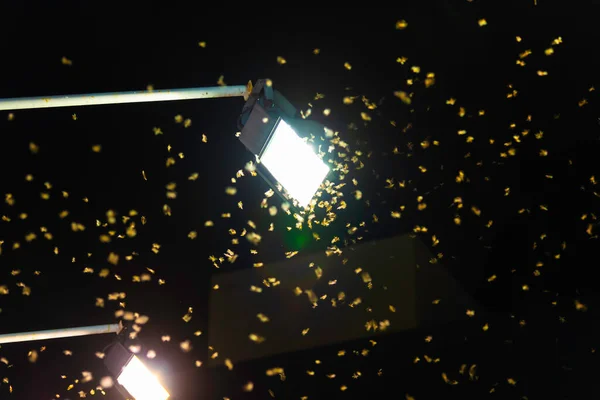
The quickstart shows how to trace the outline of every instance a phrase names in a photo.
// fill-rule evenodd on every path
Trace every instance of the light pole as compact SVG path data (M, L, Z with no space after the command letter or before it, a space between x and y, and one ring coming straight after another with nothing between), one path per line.
M167 90L137 91L72 95L0 99L0 110L14 110L82 106L116 104L149 102L215 98L228 97L242 97L248 92L248 88L242 84L237 86L227 86L191 88Z
M238 121L239 139L257 158L257 172L270 184L273 189L285 199L292 199L292 206L308 207L319 188L330 172L329 167L306 139L307 136L322 137L326 128L317 122L298 117L297 109L279 92L273 89L271 80L261 79L253 86L251 82L246 85L210 87L132 92L121 92L22 98L0 99L0 110L13 110L132 103L230 97L243 97L246 101ZM298 133L303 133L304 139Z
M123 330L123 325L119 323L120 324L108 324L83 327L48 330L29 332L2 334L0 334L0 345L5 344L21 342L44 340L62 338L74 337L101 334L114 333L118 334Z

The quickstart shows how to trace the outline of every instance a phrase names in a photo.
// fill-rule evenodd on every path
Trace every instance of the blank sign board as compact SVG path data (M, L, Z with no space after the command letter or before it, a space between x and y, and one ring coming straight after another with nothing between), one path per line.
M366 243L343 249L342 253L328 256L324 253L301 255L262 267L214 275L211 283L220 287L210 293L208 337L209 343L220 355L219 359L209 361L213 365L221 365L223 357L238 362L369 337L383 332L388 333L409 330L424 324L440 323L464 317L465 307L476 308L472 301L460 288L440 262L430 262L434 257L418 239L406 235ZM434 299L443 299L438 305L432 305Z

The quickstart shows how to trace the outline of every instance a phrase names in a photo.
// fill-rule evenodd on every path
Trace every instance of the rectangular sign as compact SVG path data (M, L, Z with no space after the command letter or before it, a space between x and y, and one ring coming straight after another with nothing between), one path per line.
M414 238L400 236L345 248L341 254L328 256L324 253L299 256L263 267L213 275L212 286L218 285L219 289L210 292L208 343L220 354L217 359L209 361L209 365L222 365L224 357L234 362L249 360L362 338L367 338L381 332L389 333L411 329L417 327L416 279L417 263ZM422 258L427 262L429 254Z

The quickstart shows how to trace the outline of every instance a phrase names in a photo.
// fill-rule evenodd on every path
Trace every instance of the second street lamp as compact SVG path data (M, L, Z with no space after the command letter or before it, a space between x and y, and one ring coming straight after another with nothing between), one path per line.
M239 136L240 140L257 158L260 175L284 198L288 198L272 180L276 180L300 208L309 206L313 198L330 171L329 167L308 141L303 139L298 135L319 137L324 134L324 126L312 121L297 117L297 109L280 93L272 88L272 81L263 79L257 81L254 87L250 81L247 86L243 85L134 92L98 93L94 94L5 99L0 99L0 110L11 110L130 103L230 97L245 97L246 101L238 122L238 127L241 131Z
M138 357L123 346L119 339L123 339L124 326L120 323L92 326L17 333L4 334L0 335L0 344L5 344L82 336L101 334L116 333L118 338L107 347L104 363L117 382L116 386L118 390L125 393L126 397L132 396L135 400L171 400L170 395L162 385L159 380L143 363Z
M136 355L130 352L119 342L113 342L107 351L104 359L104 363L116 380L120 387L124 388L127 393L137 400L165 400L169 399L169 394L157 378L142 362Z

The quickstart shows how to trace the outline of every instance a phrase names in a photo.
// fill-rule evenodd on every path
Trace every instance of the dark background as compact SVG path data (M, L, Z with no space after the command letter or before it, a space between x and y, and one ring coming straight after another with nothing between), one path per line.
M312 117L338 131L352 153L360 150L364 168L358 170L350 159L344 198L348 205L329 228L318 228L322 241L314 241L308 229L287 231L295 222L281 212L274 219L259 205L269 187L258 176L238 179L236 197L224 194L232 176L253 158L234 136L242 99L228 99L20 111L0 117L0 183L3 195L12 194L17 202L0 206L0 213L12 220L0 222L0 283L11 291L0 299L0 333L100 324L114 321L118 303L106 300L108 293L127 292L125 309L151 317L141 333L142 355L152 348L158 356L148 362L169 380L176 398L359 398L385 396L427 398L593 398L598 395L596 237L585 232L599 203L591 177L600 178L597 161L600 135L596 95L598 63L595 2L524 1L409 1L387 9L365 4L354 7L299 4L255 4L252 8L214 7L196 2L135 6L117 3L5 2L0 6L1 97L12 97L136 90L216 85L219 77L234 85L266 77L300 110L312 106ZM205 335L193 336L196 330L206 331L210 274L285 259L284 251L323 251L334 236L342 238L340 248L358 238L369 240L413 231L416 225L428 227L428 232L416 234L431 247L433 234L441 241L432 251L471 295L489 311L464 323L439 326L377 338L377 345L362 341L236 365L232 371L194 366L211 355ZM77 398L80 390L88 393L107 372L95 354L107 344L107 336L2 346L0 353L10 364L0 363L0 399ZM117 234L125 233L120 218L135 208L137 237L104 244L98 241L108 209L118 212ZM240 232L251 219L263 237L258 256L249 255L249 244L231 245L230 227ZM208 256L221 256L229 247L241 256L216 270ZM461 364L477 364L477 381L459 373ZM156 272L149 283L132 283L132 276L147 272L148 267ZM410 107L392 95L398 89L414 95ZM265 376L267 368L284 367L286 379ZM364 222L365 226L355 236L346 233L346 225ZM167 199L165 185L176 182L177 200ZM543 53L558 36L563 40L549 57ZM92 371L95 381L80 384L81 371ZM188 129L173 121L178 114L193 121ZM356 179L364 198L354 199L351 178ZM423 82L428 72L435 72L435 85L427 89ZM117 267L106 262L110 251L121 255ZM523 68L515 63L526 49L532 49ZM190 339L194 350L185 354L178 344ZM27 353L34 348L40 353L36 363L28 362ZM87 226L83 233L70 230L73 220ZM180 318L193 306L193 319L187 324ZM54 235L51 241L42 238L41 225ZM21 295L20 281L31 288L30 296ZM378 105L373 111L366 108L361 96ZM400 18L409 22L405 30L394 29ZM252 380L255 390L244 394L242 386ZM23 236L35 231L38 238L28 244ZM344 96L358 96L352 105L343 105ZM108 278L97 277L102 267L112 270ZM29 152L30 141L40 146L37 155ZM463 209L451 205L455 197L462 197ZM166 169L165 160L172 155L178 162ZM424 149L420 144L425 140L441 142ZM428 208L416 210L419 194ZM98 297L106 299L104 309L94 306ZM400 220L389 216L405 205ZM172 216L164 216L163 204L170 204ZM455 182L459 169L469 181ZM186 179L193 171L200 173L196 182ZM587 311L576 310L575 300L587 306ZM199 233L195 241L186 237L192 229ZM152 242L162 245L158 254L152 253ZM94 144L103 145L100 154L90 151ZM459 384L444 383L442 372ZM71 212L64 220L57 216L62 209ZM336 356L341 347L348 351L344 359ZM470 210L473 205L482 210L479 218ZM403 66L395 60L403 55L409 59ZM501 157L512 146L517 155ZM122 398L114 389L105 398ZM204 228L205 220L214 220L215 227ZM72 60L71 66L61 64L62 56ZM156 136L152 127L160 127L165 134ZM368 112L372 121L363 121L361 112ZM395 186L388 190L386 180L394 178ZM50 200L41 200L40 192L50 193ZM84 267L94 268L94 274L83 274ZM133 252L139 253L129 262L124 257ZM452 221L460 213L462 225ZM506 98L516 88L517 97Z

